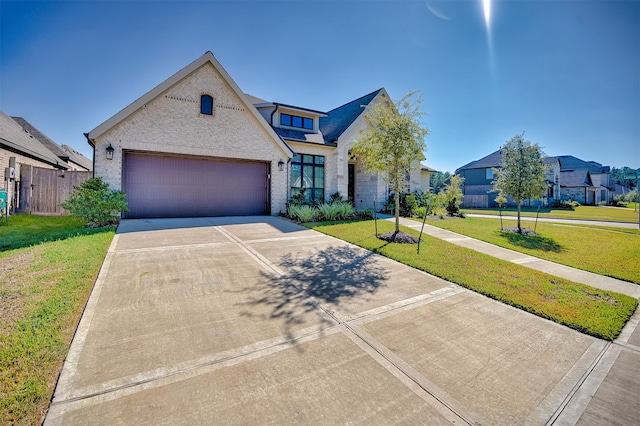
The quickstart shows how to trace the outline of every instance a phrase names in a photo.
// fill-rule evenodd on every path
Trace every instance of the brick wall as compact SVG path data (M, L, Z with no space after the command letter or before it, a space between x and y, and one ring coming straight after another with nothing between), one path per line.
M271 163L271 210L274 215L285 209L287 189L287 173L278 171L277 163L281 160L286 162L288 158L285 152L280 148L254 115L250 113L237 95L210 63L206 63L98 138L96 142L95 176L100 176L115 189L122 189L122 168L123 150L132 150L267 161ZM200 98L201 94L210 94L214 99L213 115L200 115ZM110 143L115 150L113 160L106 160L106 148Z

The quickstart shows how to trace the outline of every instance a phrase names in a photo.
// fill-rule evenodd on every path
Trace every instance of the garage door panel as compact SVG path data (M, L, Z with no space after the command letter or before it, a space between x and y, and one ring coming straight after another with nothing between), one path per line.
M260 215L268 213L268 164L263 162L248 162L209 158L197 158L153 155L128 152L125 156L124 171L124 186L130 210L126 217L136 218L147 217L179 217L245 215Z

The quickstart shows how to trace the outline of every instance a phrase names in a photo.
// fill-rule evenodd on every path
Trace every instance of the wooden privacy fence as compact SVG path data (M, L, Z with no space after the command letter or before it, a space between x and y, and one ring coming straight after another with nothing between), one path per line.
M463 202L463 207L468 208L486 208L489 206L489 202L488 195L464 195Z
M25 165L21 165L20 170L20 191L19 210L26 213L46 215L63 215L69 213L59 205L69 198L75 187L92 177L92 171L65 171L54 169L48 169Z

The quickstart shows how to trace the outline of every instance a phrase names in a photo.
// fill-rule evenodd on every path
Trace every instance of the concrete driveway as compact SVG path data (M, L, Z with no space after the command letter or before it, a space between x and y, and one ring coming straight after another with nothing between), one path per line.
M450 283L324 235L275 217L123 220L111 246L66 360L45 425L147 424L547 424L601 423L614 419L620 424L633 424L640 416L636 398L640 390L640 332L635 331L636 317L620 344L601 341L494 301Z

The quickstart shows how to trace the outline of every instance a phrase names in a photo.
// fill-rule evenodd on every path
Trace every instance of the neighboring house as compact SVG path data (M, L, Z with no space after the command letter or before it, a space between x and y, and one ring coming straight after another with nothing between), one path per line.
M421 164L420 172L421 176L421 181L420 190L423 192L431 192L430 179L432 175L437 173L437 171L423 164Z
M551 158L557 158L560 163L560 198L564 200L573 200L586 205L596 205L601 202L608 203L612 200L613 194L613 188L610 181L610 168L594 161L584 161L573 156L565 155Z
M547 189L541 200L542 205L549 205L558 200L573 200L583 204L594 205L602 201L607 202L611 201L611 191L609 187L609 167L595 162L586 162L572 156L558 156L554 157L546 157L542 160L547 167L546 177ZM498 150L481 159L469 163L457 169L455 173L465 178L463 186L464 200L464 207L488 207L496 205L494 199L497 194L493 190L492 182L494 178L493 168L498 169L502 166L501 152ZM513 199L508 201L513 204ZM533 199L528 201L533 204Z
M69 170L78 171L92 171L92 161L72 148L66 145L59 145L41 132L34 126L22 117L12 117L22 128L40 142L44 146L62 160L69 166Z
M9 116L0 111L0 173L4 177L2 189L8 190L8 201L11 209L17 209L20 205L20 165L26 165L49 169L68 170L69 165L39 141L31 132Z
M337 191L352 200L357 208L373 207L373 200L387 201L388 187L380 174L366 174L357 160L351 157L349 151L362 130L366 130L365 111L373 102L388 102L388 96L383 88L328 112L263 100L243 93L211 53L203 55L87 134L88 141L95 149L94 160L95 176L101 176L112 188L125 190L130 211L125 218L278 214L284 212L290 196L305 187L308 199L324 201ZM410 175L411 190L421 188L420 169Z
M472 208L484 208L495 205L494 199L498 194L491 192L493 189L492 183L494 179L494 175L493 170L500 167L502 163L500 149L480 159L467 164L457 169L454 173L461 176L464 180L462 186L462 191L464 195L463 202L463 207Z

